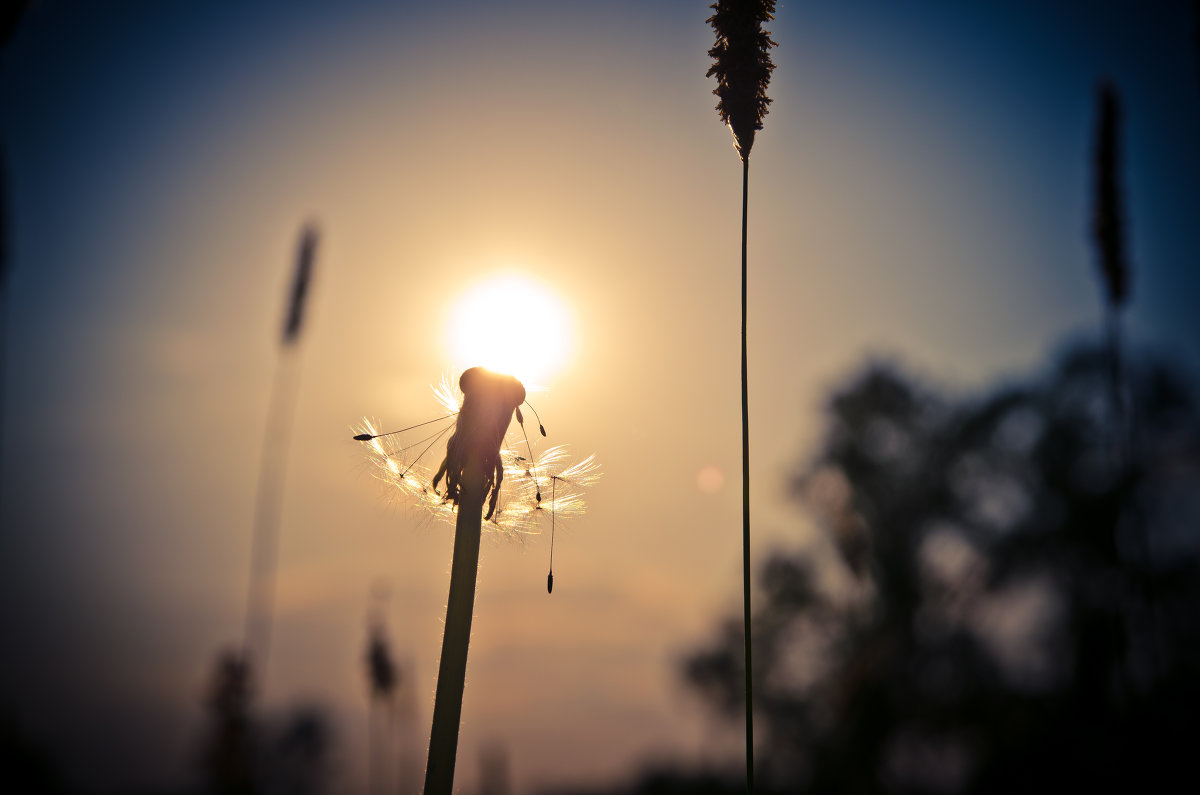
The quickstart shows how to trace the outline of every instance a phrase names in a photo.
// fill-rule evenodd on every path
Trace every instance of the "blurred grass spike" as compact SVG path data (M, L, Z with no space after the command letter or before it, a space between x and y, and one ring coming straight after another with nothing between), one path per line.
M715 29L716 41L708 54L715 60L705 76L717 78L718 86L713 92L720 98L716 108L722 121L730 126L736 148L743 161L749 157L756 131L763 129L763 121L771 101L766 91L774 67L768 50L776 44L762 28L762 24L774 18L775 0L719 0L710 6L715 12L707 21Z
M1129 266L1126 254L1123 200L1120 179L1121 110L1119 97L1112 83L1105 81L1097 88L1097 115L1094 144L1094 190L1092 233L1097 249L1100 272L1108 303L1114 310L1122 308L1129 300Z
M296 265L289 293L288 307L285 317L282 339L284 346L294 345L298 338L303 326L305 306L312 278L319 235L318 229L313 222L309 222L302 229L297 252Z

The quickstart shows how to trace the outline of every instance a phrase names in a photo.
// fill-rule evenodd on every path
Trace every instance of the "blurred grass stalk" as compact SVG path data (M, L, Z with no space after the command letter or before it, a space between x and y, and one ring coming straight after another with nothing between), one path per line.
M741 394L743 522L742 537L745 677L747 782L749 793L754 791L754 765L750 558L748 374L747 349L747 237L749 156L757 129L761 130L770 100L765 93L774 66L769 55L769 48L775 45L761 24L773 19L775 0L720 0L709 7L716 12L706 21L714 27L716 41L708 54L715 60L705 76L717 78L718 86L713 92L720 98L716 108L722 121L730 127L742 165L741 265Z
M279 521L299 374L298 349L313 272L319 235L316 226L310 222L301 229L295 268L290 286L279 351L269 403L255 502L243 653L248 664L258 666L257 680L261 694L269 651L274 597L274 578L279 536Z

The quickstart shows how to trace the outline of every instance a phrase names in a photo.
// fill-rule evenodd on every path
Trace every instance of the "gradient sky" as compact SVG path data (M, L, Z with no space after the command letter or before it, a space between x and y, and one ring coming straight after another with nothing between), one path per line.
M362 789L367 701L361 661L370 588L388 584L387 625L415 692L414 754L423 762L446 596L452 531L393 498L371 476L348 428L366 414L393 428L437 415L429 387L453 366L446 322L459 298L495 273L521 273L561 297L572 320L573 350L535 402L553 441L599 458L605 475L589 495L589 512L557 536L554 596L544 594L547 539L484 542L459 756L460 789L474 790L481 748L504 746L517 790L613 778L649 758L737 757L738 743L712 725L678 682L676 661L740 603L738 312L739 162L712 106L705 2L185 3L39 1L27 14L2 58L0 113L11 212L4 459L1 708L93 790L171 784L193 778L208 667L241 633L255 482L284 295L299 226L314 218L323 232L302 355L303 370L284 506L274 650L263 696L271 709L307 700L327 706L337 721L342 792ZM812 525L786 497L786 475L817 443L827 389L869 356L890 356L963 393L1038 366L1067 340L1095 333L1102 312L1088 232L1094 90L1100 77L1114 79L1125 105L1125 183L1134 274L1129 338L1200 373L1200 63L1194 2L781 2L774 24L773 104L751 158L750 241L751 428L756 553L814 542ZM495 305L493 327L518 347L548 344L537 314L521 306ZM713 467L729 476L713 491Z

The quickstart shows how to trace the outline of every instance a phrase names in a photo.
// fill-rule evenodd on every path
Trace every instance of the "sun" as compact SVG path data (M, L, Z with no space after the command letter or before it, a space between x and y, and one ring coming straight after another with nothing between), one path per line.
M528 386L543 384L564 364L571 344L571 323L564 303L548 288L528 277L518 274L502 274L476 284L453 304L449 313L447 338L456 373L471 366L480 366L516 377Z

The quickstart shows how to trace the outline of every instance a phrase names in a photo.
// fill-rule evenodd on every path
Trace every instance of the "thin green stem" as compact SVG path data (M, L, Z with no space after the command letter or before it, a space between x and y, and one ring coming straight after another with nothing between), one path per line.
M748 391L747 340L747 242L749 157L743 159L742 231L741 242L741 407L742 429L743 526L742 539L745 661L746 747L747 782L749 794L754 792L753 695L752 678L750 539L750 494Z
M483 504L487 490L483 462L471 455L464 470L459 496L450 585L442 650L437 681L424 795L450 795L452 791L468 650L478 569Z

